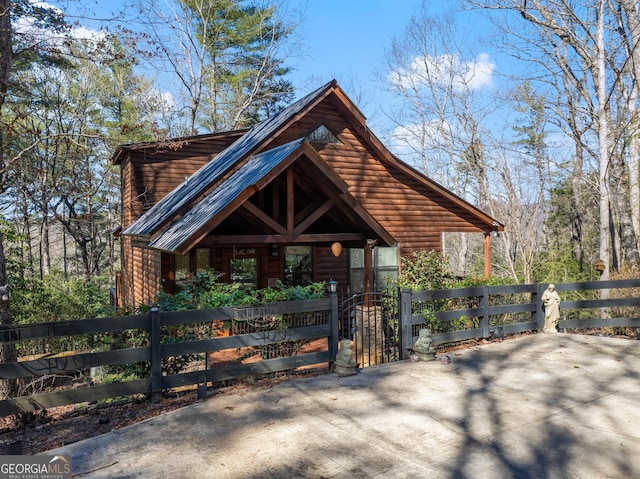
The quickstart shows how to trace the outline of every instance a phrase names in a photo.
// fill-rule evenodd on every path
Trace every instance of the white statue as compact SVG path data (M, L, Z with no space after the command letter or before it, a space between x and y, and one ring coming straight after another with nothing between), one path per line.
M552 334L557 333L557 327L560 316L560 298L558 294L555 290L555 285L550 283L547 289L546 289L541 298L544 305L545 314L545 318L543 330L543 333L550 333Z

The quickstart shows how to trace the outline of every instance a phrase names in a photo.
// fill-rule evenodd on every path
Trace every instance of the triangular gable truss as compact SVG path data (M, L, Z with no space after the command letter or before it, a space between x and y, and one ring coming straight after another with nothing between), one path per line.
M136 236L141 238L148 237L162 228L174 218L188 209L190 204L207 192L212 184L231 172L234 168L253 153L263 149L281 133L293 119L302 116L326 97L336 85L334 80L283 109L279 113L255 126L181 184L123 231L124 235Z
M175 221L149 243L150 247L166 251L184 254L194 247L226 219L235 213L250 215L269 233L265 234L214 236L212 240L217 243L242 243L263 242L295 244L328 241L361 241L373 236L381 239L383 243L390 245L396 241L355 199L348 191L348 186L318 154L306 140L300 139L254 156L208 194L187 213ZM295 200L293 164L302 158L309 161L322 176L323 190L326 195L296 213L292 205ZM287 217L283 224L267 214L248 199L277 179L282 173L286 174ZM340 216L368 232L355 232L323 234L304 234L308 229L333 208L340 208Z
M188 231L177 232L175 224L184 224L181 216L192 218L198 211L202 211L215 188L226 183L226 178L234 175L237 168L244 168L243 164L256 152L263 150L284 131L325 99L329 99L360 134L377 158L412 178L422 185L426 190L436 194L471 217L480 230L487 232L497 229L502 230L503 226L475 207L421 173L408 166L389 152L379 140L367 128L365 118L337 84L332 81L284 109L273 117L257 125L189 178L122 232L145 242L153 238L149 246L175 251L179 236L202 237L202 232ZM355 200L351 197L360 217L366 214L374 224L378 224L359 206ZM195 212L189 210L193 204L203 204ZM209 219L201 229L210 231ZM238 206L244 202L241 198L237 198ZM182 242L179 249L185 251ZM221 193L217 193L212 197L219 197ZM204 195L205 199L197 203ZM191 224L199 224L197 220Z

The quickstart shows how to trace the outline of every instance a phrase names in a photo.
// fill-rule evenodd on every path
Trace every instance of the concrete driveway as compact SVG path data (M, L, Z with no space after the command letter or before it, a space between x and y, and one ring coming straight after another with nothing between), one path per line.
M357 376L340 378L333 374L292 380L270 388L237 389L132 426L47 452L71 457L75 477L88 478L144 477L149 478L490 478L640 478L640 341L589 336L538 334L448 353L452 362L402 362L363 369Z

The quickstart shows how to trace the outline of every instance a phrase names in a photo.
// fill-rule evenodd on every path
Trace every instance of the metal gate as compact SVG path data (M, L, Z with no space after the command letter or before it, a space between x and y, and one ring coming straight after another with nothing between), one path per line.
M360 368L399 360L399 344L397 296L383 292L355 294L341 301L339 305L339 331L340 339L347 339L351 340L356 362Z

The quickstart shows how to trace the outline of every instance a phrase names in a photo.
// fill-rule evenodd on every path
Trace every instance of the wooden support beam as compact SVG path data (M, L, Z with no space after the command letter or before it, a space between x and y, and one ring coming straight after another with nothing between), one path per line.
M310 226L327 212L334 204L334 200L328 200L322 205L301 222L299 224L294 230L294 235L297 236L301 234Z
M274 219L270 217L256 206L251 203L252 202L246 201L241 207L247 211L266 226L272 229L278 233L278 234L285 235L287 234L287 230Z
M366 235L359 233L331 233L323 234L320 233L316 234L304 234L296 236L280 235L229 235L211 236L204 239L199 246L204 247L208 247L221 244L232 244L241 245L239 244L274 243L278 244L291 243L325 243L330 244L337 241L345 243L350 242L361 242L366 240Z
M287 230L289 234L293 234L295 226L295 219L294 202L295 198L294 193L294 173L292 168L288 168L287 171Z
M484 275L485 279L489 279L491 276L491 233L485 233L484 236Z

